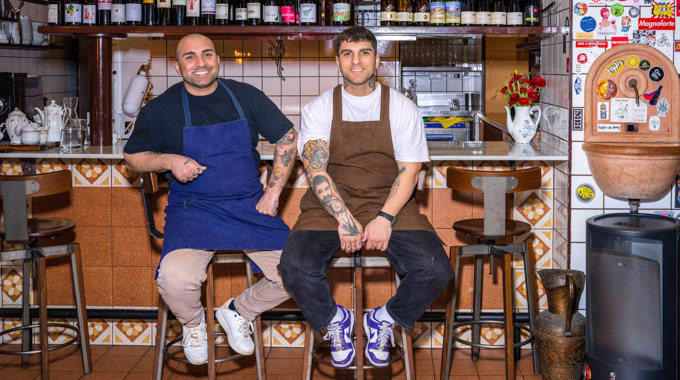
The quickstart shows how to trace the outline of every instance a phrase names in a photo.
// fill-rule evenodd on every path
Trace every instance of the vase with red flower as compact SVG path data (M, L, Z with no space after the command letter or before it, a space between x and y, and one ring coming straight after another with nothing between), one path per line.
M507 85L497 91L506 96L507 105L505 107L507 115L507 127L510 134L517 143L529 143L536 134L540 120L541 114L541 108L532 104L538 102L541 89L546 85L546 81L540 77L530 78L528 74L518 74L516 70L507 84ZM514 107L514 119L511 111ZM530 116L536 114L534 118Z

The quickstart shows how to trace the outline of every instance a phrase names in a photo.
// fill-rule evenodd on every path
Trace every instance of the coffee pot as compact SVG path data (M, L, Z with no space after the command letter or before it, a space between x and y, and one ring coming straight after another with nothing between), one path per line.
M21 145L21 140L20 138L22 129L29 124L29 121L25 114L17 108L9 114L6 122L0 125L0 130L6 128L8 135L10 138L10 145Z
M39 113L45 127L49 129L47 140L48 143L60 142L61 137L61 133L70 115L70 109L64 107L57 104L53 99L49 105L45 106L44 111L37 108L34 109Z

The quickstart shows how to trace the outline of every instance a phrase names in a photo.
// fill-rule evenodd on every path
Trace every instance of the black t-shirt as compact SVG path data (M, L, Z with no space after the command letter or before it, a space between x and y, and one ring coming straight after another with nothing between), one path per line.
M170 154L183 154L183 128L185 124L182 102L182 91L183 81L167 89L164 93L148 102L140 111L131 136L124 149L124 153L131 154L148 151ZM272 143L276 142L294 126L264 93L249 84L232 80L218 79L227 85L238 101L249 124L253 157L259 167L260 156L256 149L260 134ZM191 123L195 126L202 126L238 120L238 112L226 90L220 84L212 94L203 96L194 96L187 93L191 116Z

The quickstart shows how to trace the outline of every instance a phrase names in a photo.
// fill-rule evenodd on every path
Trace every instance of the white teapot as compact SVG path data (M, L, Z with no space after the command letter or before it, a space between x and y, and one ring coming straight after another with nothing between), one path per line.
M22 128L28 125L29 121L25 114L17 108L12 112L8 116L6 122L0 125L0 129L6 127L7 132L10 139L10 144L15 145L21 145L21 139L20 139Z
M38 108L34 108L40 115L44 127L49 130L47 140L47 142L60 142L61 136L61 132L63 129L66 121L70 115L70 109L65 108L57 104L55 100L52 100L50 104L45 107L44 111Z
M40 142L40 129L36 123L29 123L19 131L21 138L21 143L27 145L38 145Z

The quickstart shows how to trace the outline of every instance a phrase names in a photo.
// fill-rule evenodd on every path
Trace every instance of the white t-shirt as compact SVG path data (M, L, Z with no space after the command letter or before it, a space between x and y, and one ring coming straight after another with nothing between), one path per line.
M389 116L395 159L402 162L426 162L430 161L422 117L415 103L400 93L390 88L390 109ZM318 96L302 108L301 127L298 140L298 153L302 154L304 145L308 140L321 140L330 141L333 112L333 88ZM381 87L379 83L373 92L367 96L359 97L348 94L343 87L342 94L343 120L352 122L375 121L380 120Z

